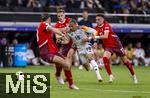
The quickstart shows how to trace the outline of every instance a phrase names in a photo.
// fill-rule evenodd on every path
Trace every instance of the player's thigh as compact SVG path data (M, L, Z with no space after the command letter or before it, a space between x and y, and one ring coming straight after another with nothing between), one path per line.
M79 54L79 57L81 65L82 65L88 62L86 55L87 54Z
M95 59L95 57L94 53L89 53L85 55L87 56L86 57L91 60L91 59Z
M99 59L101 56L98 51L98 50L95 49L94 52L94 56L95 54L96 59Z
M67 54L67 58L72 58L75 52L76 51L72 48L70 48Z
M129 60L125 54L124 56L122 56L120 57L123 62L125 62L129 61Z
M74 49L70 48L72 49L69 49L68 53L67 54L66 61L69 65L73 65L72 64L73 57L75 52Z
M69 66L66 62L65 59L59 56L55 55L53 58L53 63L54 63L61 66L66 69L68 69L68 65Z
M88 62L87 61L84 65L83 63L83 67L87 70L85 71L88 71L90 70L90 66Z
M95 59L94 51L91 46L90 46L85 49L87 50L84 50L86 54L86 57L89 59Z
M111 56L111 52L106 50L107 51L104 51L103 57L105 57L110 58Z

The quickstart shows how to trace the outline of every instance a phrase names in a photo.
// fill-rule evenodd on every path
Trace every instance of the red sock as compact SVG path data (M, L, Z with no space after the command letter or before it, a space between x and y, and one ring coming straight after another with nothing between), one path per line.
M125 66L126 65L130 72L132 76L134 75L134 71L132 66L130 62L128 61L124 62Z
M105 68L108 74L111 75L112 73L110 67L110 63L108 58L107 57L103 57L103 60Z
M72 74L71 70L67 71L69 70L64 70L65 75L69 85L70 87L73 83Z
M61 66L56 66L56 77L57 77L61 76L62 68Z

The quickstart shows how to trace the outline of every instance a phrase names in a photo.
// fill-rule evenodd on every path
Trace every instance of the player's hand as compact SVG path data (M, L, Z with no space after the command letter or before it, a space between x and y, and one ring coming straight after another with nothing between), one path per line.
M93 37L95 36L92 36L88 37L89 41L95 38Z
M97 43L94 43L92 47L95 49L97 49L98 45Z
M56 42L57 43L61 43L61 39L57 39Z
M82 41L83 43L89 41L89 37L82 39Z
M94 38L90 36L89 38L88 36L88 39L89 41L93 39Z
M65 32L68 33L70 32L70 30L69 26L67 26Z
M61 36L64 37L66 36L66 33L64 32L63 31Z

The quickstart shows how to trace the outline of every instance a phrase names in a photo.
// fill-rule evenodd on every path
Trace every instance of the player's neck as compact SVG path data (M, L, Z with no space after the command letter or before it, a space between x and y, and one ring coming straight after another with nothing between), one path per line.
M98 26L98 27L102 27L104 24L104 20L103 23L99 25Z
M65 23L66 19L62 20L64 21L60 21L58 22L62 24Z
M44 22L49 24L49 22L48 21L44 21Z
M100 26L99 24L98 27L102 27L104 24L103 22Z

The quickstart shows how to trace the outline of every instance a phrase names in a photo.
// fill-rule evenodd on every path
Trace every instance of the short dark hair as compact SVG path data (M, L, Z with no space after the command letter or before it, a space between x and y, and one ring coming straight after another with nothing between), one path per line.
M48 13L45 13L41 15L41 19L42 21L46 21L50 16L49 17Z
M69 23L73 23L75 24L79 23L74 19L71 19Z
M65 10L61 8L58 8L57 11L57 13L61 13L61 12L65 13Z
M88 10L86 9L85 9L81 12L87 12L88 14Z
M105 15L103 14L97 14L96 17L101 17L105 18Z

